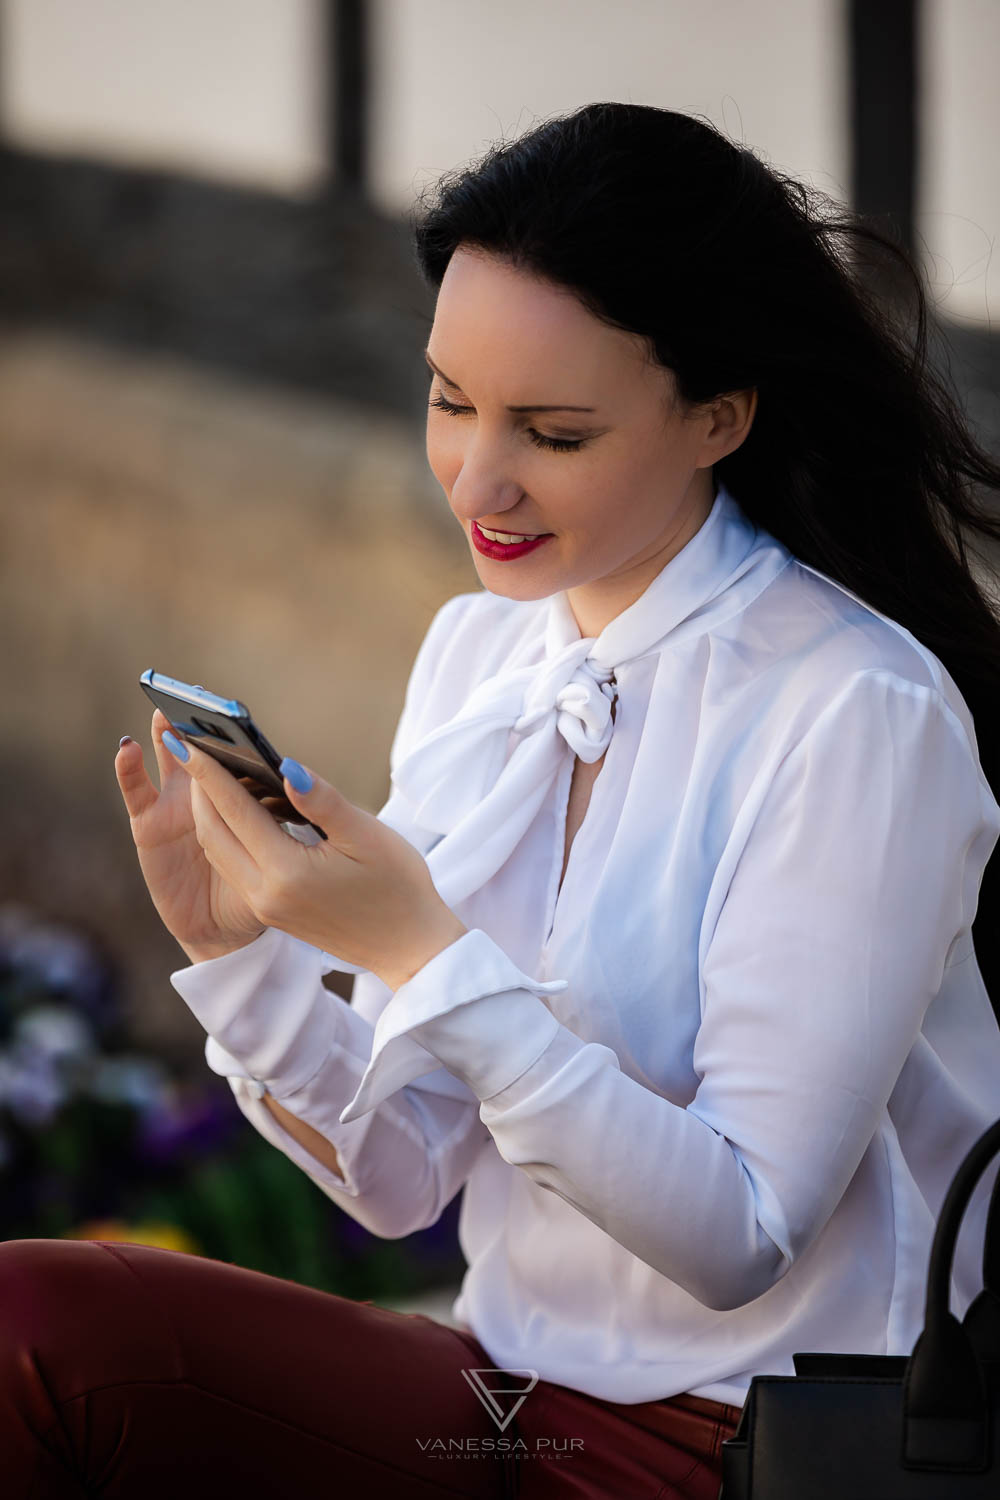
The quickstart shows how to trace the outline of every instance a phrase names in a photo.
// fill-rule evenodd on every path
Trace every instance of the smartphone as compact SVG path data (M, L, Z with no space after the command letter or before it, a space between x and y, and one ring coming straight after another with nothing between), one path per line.
M237 700L222 698L201 686L183 683L147 668L138 681L148 697L166 716L175 734L211 755L236 776L249 776L284 800L289 810L287 817L279 818L293 833L295 825L312 828L321 840L328 836L316 825L302 818L287 801L280 765L282 758L256 724L245 705Z

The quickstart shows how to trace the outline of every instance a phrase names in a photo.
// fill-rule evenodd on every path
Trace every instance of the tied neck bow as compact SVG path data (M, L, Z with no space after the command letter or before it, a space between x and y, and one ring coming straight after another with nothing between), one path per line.
M542 807L570 752L592 764L606 751L613 733L612 705L617 701L616 670L649 653L703 635L766 586L791 561L791 554L767 532L754 526L722 483L709 514L699 530L663 568L637 600L607 624L599 636L582 638L564 592L550 597L542 659L528 665L513 665L478 685L452 719L431 732L402 758L392 776L393 795L381 815L420 844L439 894L452 907L486 884L508 859Z
M590 654L594 641L590 638L569 645L552 662L543 662L540 669L530 669L521 715L513 725L514 734L526 735L535 732L555 712L555 727L578 757L590 764L603 756L611 737L613 720L612 708L618 697L612 668L601 666Z
M597 762L607 749L613 730L612 708L617 699L613 665L601 657L595 637L574 640L542 663L512 669L480 683L455 717L426 737L398 765L392 777L393 791L405 798L416 825L440 836L426 859L439 894L451 906L481 887L502 866L532 823L570 751L587 763Z

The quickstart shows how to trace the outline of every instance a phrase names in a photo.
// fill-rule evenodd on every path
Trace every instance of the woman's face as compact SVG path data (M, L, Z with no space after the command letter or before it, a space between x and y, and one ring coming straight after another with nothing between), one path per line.
M594 635L639 597L660 570L700 528L715 499L711 465L738 446L749 430L756 404L755 391L721 398L704 410L687 412L677 403L672 373L647 361L641 339L598 321L571 293L528 274L493 256L461 247L452 255L440 288L427 353L433 373L427 424L428 461L467 537L481 582L490 593L531 601L565 590L582 635ZM520 549L482 538L480 525L491 532L546 540Z

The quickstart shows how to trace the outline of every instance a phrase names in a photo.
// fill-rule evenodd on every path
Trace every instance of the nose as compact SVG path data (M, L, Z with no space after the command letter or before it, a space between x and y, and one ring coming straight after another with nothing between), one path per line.
M462 520L476 520L488 516L497 516L518 504L525 492L519 482L497 460L496 451L491 458L482 444L471 443L465 450L450 489L450 503L455 516Z

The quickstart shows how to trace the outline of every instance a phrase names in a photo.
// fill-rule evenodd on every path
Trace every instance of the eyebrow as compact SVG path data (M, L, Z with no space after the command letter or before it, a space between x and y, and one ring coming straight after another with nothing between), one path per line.
M564 411L583 412L593 412L597 409L592 407L561 405L515 405L506 407L508 411L519 413L531 413ZM438 375L444 383L453 389L461 391L461 387L444 374L430 357L429 352L425 349L424 353L426 361L432 371Z

